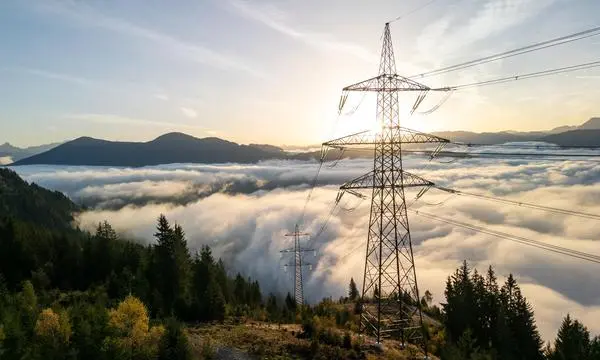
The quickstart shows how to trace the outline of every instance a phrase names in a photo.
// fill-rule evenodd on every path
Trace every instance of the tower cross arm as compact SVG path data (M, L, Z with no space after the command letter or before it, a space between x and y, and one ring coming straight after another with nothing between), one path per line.
M384 91L388 92L397 91L449 91L452 89L448 87L440 88L430 88L430 87L405 77L395 74L382 74L375 77L344 87L342 91L368 91L379 92Z
M401 175L396 178L395 183L390 183L381 179L388 178L378 170L374 170L368 173L346 183L341 186L340 190L348 191L352 193L354 190L378 188L409 187L426 187L428 188L435 185L434 183L418 176L402 170L395 170Z
M349 147L355 147L372 148L377 144L383 143L379 133L367 130L329 141L322 144L325 147L341 149ZM392 142L410 143L414 144L437 143L449 143L449 140L433 135L402 127L394 127Z
M286 249L279 251L282 253L286 253L303 252L314 252L315 250L316 249L308 248L297 248L299 249L292 248L288 248L290 249Z
M301 232L295 231L297 232L288 233L283 236L310 236L310 234L309 233Z

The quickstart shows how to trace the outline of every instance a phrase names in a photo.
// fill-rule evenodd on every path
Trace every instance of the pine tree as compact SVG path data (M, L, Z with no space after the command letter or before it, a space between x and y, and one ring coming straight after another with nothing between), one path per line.
M169 265L172 270L171 288L175 302L175 308L179 314L183 314L189 305L189 290L191 279L191 260L184 231L180 225L175 224L173 230L173 245L172 256L169 262Z
M357 300L360 295L355 282L354 281L352 277L349 284L349 294L348 292L349 298L352 302L353 301Z
M156 243L153 248L152 259L152 265L150 269L150 275L152 279L152 285L154 289L153 302L153 310L163 316L169 316L173 315L176 296L173 290L172 282L175 276L172 261L174 257L174 241L173 230L165 216L161 214L158 219L157 231L154 235L156 239Z
M235 301L238 304L246 304L247 302L246 285L245 279L240 275L242 274L238 273L235 278L234 281L234 286L233 293Z
M573 321L568 314L563 321L559 329L555 343L555 347L553 352L549 358L551 360L594 360L598 357L591 357L592 353L592 343L590 339L590 334L586 327L577 320Z
M473 286L473 294L472 323L469 324L469 328L472 330L474 338L478 347L483 348L489 348L491 340L489 336L489 331L488 327L489 321L489 315L487 311L487 298L488 296L484 278L480 275L475 268L471 279Z
M216 277L216 265L209 246L203 246L199 255L197 255L193 265L192 308L192 317L196 320L206 320L219 319L220 315L214 312L221 312L220 303L222 302L224 308L225 300L222 291L221 286L218 282Z
M93 253L91 261L93 262L93 282L104 282L115 269L116 263L114 252L115 243L118 239L116 232L108 222L105 221L98 224L95 235L94 235L92 251Z
M592 341L590 347L590 360L599 360L600 358L600 336L596 336Z
M217 283L221 286L221 290L223 294L225 301L228 303L232 301L232 293L229 278L227 277L227 273L225 268L225 264L223 263L222 259L219 259L216 264L215 269L215 274L217 281Z
M500 336L498 326L499 328L499 308L500 304L499 299L499 289L496 276L492 266L489 266L487 273L486 272L485 285L486 293L484 301L484 313L486 314L485 321L485 328L486 330L485 337L489 342L489 347L493 348L497 348L500 342L499 338Z
M506 317L506 322L510 330L513 342L513 359L533 360L543 359L543 344L535 323L534 314L530 304L526 300L521 293L520 289L514 277L510 274L501 290L501 299L504 309Z
M266 310L269 315L269 319L272 321L279 321L279 316L280 314L277 302L277 298L274 294L270 293L267 299L266 308Z
M213 276L209 281L208 285L204 294L205 303L204 314L204 320L210 320L223 321L225 318L225 301L222 293L221 288Z
M446 303L442 304L445 314L445 324L448 336L451 341L457 341L467 329L471 328L474 323L473 319L474 317L473 310L475 306L473 298L473 283L470 276L471 271L466 260L461 267L451 276L447 280L445 293L446 299Z
M294 299L290 293L288 292L285 299L286 308L292 312L294 312L296 308L296 303Z

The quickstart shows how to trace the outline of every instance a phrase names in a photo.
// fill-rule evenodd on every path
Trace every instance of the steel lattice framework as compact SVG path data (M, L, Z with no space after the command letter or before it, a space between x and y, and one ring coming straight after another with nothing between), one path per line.
M301 237L310 235L299 231L299 226L295 225L295 231L291 233L285 234L285 236L292 237L294 238L294 247L280 251L283 253L294 253L294 262L291 264L284 264L285 267L291 266L294 270L294 298L297 305L304 305L302 269L305 266L312 266L308 263L303 263L302 256L303 252L315 251L312 249L302 248L300 243Z
M421 101L427 91L448 91L448 88L433 89L401 76L397 75L389 24L385 24L379 76L345 87L343 91L372 91L377 93L377 120L381 126L380 132L365 132L354 134L324 143L324 148L344 149L348 147L362 147L372 148L374 152L373 170L343 185L340 189L340 195L347 192L360 196L360 189L371 189L372 195L362 295L361 329L375 336L378 342L387 337L399 338L404 342L417 342L422 338L422 318L405 196L405 187L422 187L420 194L435 184L403 170L402 155L402 144L431 143L437 145L436 153L449 141L435 136L400 127L398 95L400 91L414 91L419 93Z

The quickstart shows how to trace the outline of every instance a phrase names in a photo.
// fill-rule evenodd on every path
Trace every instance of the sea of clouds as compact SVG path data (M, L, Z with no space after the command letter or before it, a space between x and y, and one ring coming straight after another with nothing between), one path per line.
M157 216L163 212L171 222L180 223L186 232L189 247L194 251L207 244L234 269L259 280L265 290L281 294L291 290L291 275L283 271L283 265L292 260L281 256L280 251L292 245L291 239L284 236L300 220L317 166L316 162L284 161L269 161L251 165L227 164L218 165L178 164L138 168L48 166L13 167L25 179L51 189L62 191L89 209L78 216L79 226L92 230L99 221L107 220L120 232L143 242L152 242ZM552 340L563 317L567 312L582 320L596 334L600 334L600 265L566 257L428 219L409 213L420 290L430 289L436 302L444 302L445 279L466 259L482 273L490 265L494 266L501 281L510 273L514 274L534 308L538 325L545 340ZM600 214L600 163L593 160L577 161L466 159L448 163L408 157L405 161L405 169L446 187L549 206ZM590 253L600 255L600 221L554 214L457 195L453 196L432 188L411 207L428 213ZM351 276L361 284L369 213L369 199L362 200L346 193L322 234L307 245L317 250L316 257L309 253L304 260L314 266L305 272L305 297L312 303L326 296L344 296ZM316 235L331 212L340 184L366 173L372 166L372 159L343 160L333 168L323 167L303 220L303 231ZM406 194L409 204L415 197L415 191Z

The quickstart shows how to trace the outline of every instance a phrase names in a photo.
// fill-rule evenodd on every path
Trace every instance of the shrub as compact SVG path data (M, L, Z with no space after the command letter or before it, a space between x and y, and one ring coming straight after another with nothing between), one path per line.
M174 319L169 319L166 323L166 328L165 333L162 338L159 347L158 360L191 360L191 349L187 337L184 332L180 323Z

